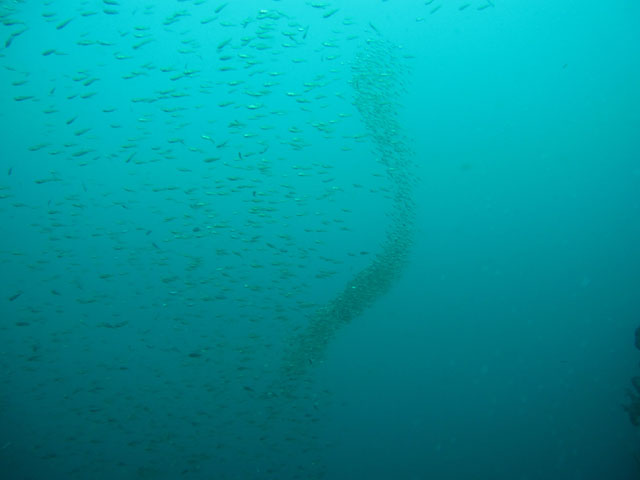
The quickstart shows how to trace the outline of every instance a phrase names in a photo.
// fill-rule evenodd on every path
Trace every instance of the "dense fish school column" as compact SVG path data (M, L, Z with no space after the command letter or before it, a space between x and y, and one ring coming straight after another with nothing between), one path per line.
M285 357L284 368L286 378L291 381L299 380L314 363L322 359L329 343L340 327L357 317L376 300L390 290L394 282L398 278L407 262L413 236L414 214L412 191L412 153L397 121L397 98L402 90L402 77L405 71L399 57L399 48L380 38L368 39L364 48L356 57L352 67L352 86L355 90L354 103L374 144L374 150L378 159L385 167L393 192L392 218L381 249L367 266L355 275L335 298L316 311L304 331L291 339Z

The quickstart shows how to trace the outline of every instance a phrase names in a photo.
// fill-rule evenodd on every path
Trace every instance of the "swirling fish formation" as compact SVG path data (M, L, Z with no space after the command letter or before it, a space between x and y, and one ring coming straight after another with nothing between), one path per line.
M398 105L397 98L402 89L405 69L401 63L399 52L400 48L380 38L376 31L376 38L368 39L364 48L356 57L352 67L353 78L351 83L355 92L354 103L373 142L376 158L384 165L392 190L392 210L391 221L380 250L365 267L356 274L336 297L315 312L305 330L291 340L285 361L285 375L291 380L297 380L308 371L311 366L322 359L329 343L339 329L360 315L379 298L389 291L407 263L413 237L414 215L414 201L412 197L413 170L411 150L396 118Z

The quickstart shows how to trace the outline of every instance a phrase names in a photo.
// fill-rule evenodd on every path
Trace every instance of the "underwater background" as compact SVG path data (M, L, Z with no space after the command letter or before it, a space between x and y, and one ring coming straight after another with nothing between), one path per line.
M640 6L634 2L466 0L163 0L0 1L0 262L0 479L495 479L631 479L640 477L639 391L633 391L640 368L634 337L640 318Z

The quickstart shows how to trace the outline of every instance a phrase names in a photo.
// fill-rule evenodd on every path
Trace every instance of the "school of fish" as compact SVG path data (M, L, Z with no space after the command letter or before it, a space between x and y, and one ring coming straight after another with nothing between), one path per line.
M413 238L414 213L412 148L396 115L407 86L412 55L384 37L380 28L366 18L348 14L339 2L269 0L255 9L252 2L87 0L82 2L42 1L0 1L3 128L0 210L6 230L0 243L3 277L1 287L2 391L0 405L14 416L19 412L32 420L23 425L25 439L0 439L6 454L19 444L41 467L65 472L65 478L198 478L204 472L216 472L216 478L323 478L322 453L326 443L316 428L332 395L314 385L312 374L340 327L356 318L391 288L407 262ZM423 1L416 23L447 8L467 13L494 6L487 0L459 2Z

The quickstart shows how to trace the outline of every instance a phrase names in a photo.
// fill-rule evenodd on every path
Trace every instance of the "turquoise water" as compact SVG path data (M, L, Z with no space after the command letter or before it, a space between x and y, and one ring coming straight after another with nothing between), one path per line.
M639 476L640 439L625 410L632 377L640 374L633 333L640 324L640 140L640 8L631 2L453 0L261 1L49 1L0 1L0 126L0 212L3 228L0 243L0 478L15 479L366 479L631 479Z

